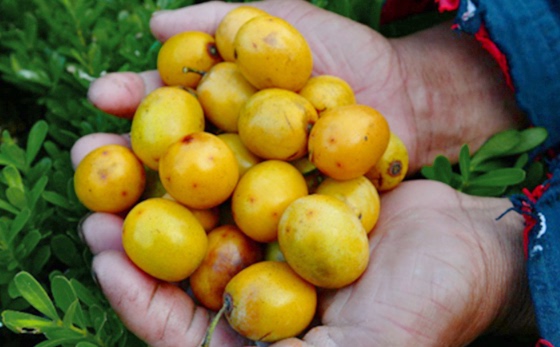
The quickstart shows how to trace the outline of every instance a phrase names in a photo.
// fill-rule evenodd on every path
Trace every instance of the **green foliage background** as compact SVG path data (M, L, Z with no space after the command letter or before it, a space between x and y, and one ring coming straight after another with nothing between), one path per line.
M130 122L107 115L93 107L87 100L87 90L90 82L104 73L118 71L141 71L154 68L156 56L160 45L150 33L148 22L153 11L183 7L205 1L187 0L1 0L0 5L0 277L0 345L5 347L28 346L143 346L141 342L123 326L95 284L90 272L91 255L77 233L80 221L87 212L75 196L72 183L73 175L69 152L74 142L81 136L95 132L127 132ZM383 0L311 0L314 4L359 21L389 36L400 36L428 26L443 18L432 13L380 27L379 14ZM445 172L451 175L445 162Z

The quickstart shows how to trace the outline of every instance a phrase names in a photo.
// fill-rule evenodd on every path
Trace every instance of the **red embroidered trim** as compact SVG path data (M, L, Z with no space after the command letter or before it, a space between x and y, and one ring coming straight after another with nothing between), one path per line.
M435 2L439 4L438 8L440 12L451 11L452 11L456 10L459 6L460 0L435 0Z
M507 85L514 91L514 88L509 71L509 68L506 56L505 56L491 39L487 30L483 23L480 28L476 34L475 33L475 38L481 43L483 48L489 52L496 61L503 72L506 80Z
M522 203L521 209L525 222L525 227L523 231L523 245L525 257L526 260L528 256L528 252L529 234L538 221L533 217L532 213L532 207L548 188L550 184L544 184L536 187L532 192L525 188L522 190L523 194L527 197L530 202L524 201Z
M554 347L552 343L544 339L540 339L537 343L535 347Z

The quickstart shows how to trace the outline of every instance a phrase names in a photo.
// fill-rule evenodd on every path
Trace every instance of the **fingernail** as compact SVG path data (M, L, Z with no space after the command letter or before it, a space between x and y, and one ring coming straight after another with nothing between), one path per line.
M91 269L91 274L93 281L97 287L100 287L99 280L98 282L98 277L94 269L92 267Z
M86 219L94 213L92 212L88 212L82 217L78 223L77 228L77 232L80 239L83 243L87 243L83 232L83 225Z

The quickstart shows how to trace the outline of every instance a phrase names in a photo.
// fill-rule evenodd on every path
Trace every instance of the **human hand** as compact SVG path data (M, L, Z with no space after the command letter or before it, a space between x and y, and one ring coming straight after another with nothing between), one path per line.
M310 330L302 340L291 339L276 343L274 347L299 346L463 346L485 332L498 331L506 333L530 327L530 307L524 278L521 234L522 222L520 215L511 212L497 222L495 218L511 205L507 199L470 197L439 183L428 181L408 181L382 197L382 212L374 233L370 238L371 258L366 272L356 283L340 290L323 292L320 298L319 311L321 325ZM136 268L121 250L120 238L122 219L114 215L99 213L90 216L82 225L82 235L94 253L93 270L104 293L126 326L152 346L198 346L204 335L210 320L209 313L196 305L180 286L157 281ZM241 346L246 342L221 321L212 340L214 346Z

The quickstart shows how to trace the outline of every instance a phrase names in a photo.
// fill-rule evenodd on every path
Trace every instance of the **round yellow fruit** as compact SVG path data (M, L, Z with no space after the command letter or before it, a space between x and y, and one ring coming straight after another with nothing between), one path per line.
M274 261L261 261L246 268L233 277L225 288L224 295L225 315L232 328L242 335L254 341L272 342L298 335L310 324L315 314L317 303L317 295L316 288L296 274L287 263Z
M173 86L181 86L195 89L202 76L201 72L207 72L214 65L222 60L217 50L214 38L209 33L194 31L177 33L164 42L158 53L157 64L157 68L161 78L166 85Z
M305 85L298 93L311 102L316 109L319 115L323 112L336 107L354 104L356 103L355 95L350 85L344 80L336 76L330 75L319 75L310 78Z
M262 249L260 244L249 238L244 234L234 225L223 225L212 230L208 234L208 247L206 255L202 263L190 277L189 282L191 290L197 299L207 308L214 311L218 311L221 307L224 290L227 284L238 272L262 259Z
M160 87L146 96L139 106L132 121L130 134L132 148L135 154L151 169L158 170L160 159L169 146L190 133L204 130L205 122L203 110L195 96L178 87Z
M257 89L248 82L239 71L237 64L230 62L221 62L212 67L208 73L204 75L197 88L198 99L203 109L208 120L221 130L228 132L237 132L240 109L245 103L257 90Z
M205 256L208 244L207 235L205 231L198 221L187 208L173 201L161 198L152 198L139 203L129 212L124 221L122 238L124 250L133 263L149 275L162 280L172 282L180 281L190 276L201 263Z
M253 239L260 242L271 242L276 240L277 236L278 221L286 207L293 201L308 194L306 181L298 170L287 162L276 160L267 160L256 165L247 171L239 181L231 198L231 209L235 222L244 233Z
M380 211L380 197L373 183L363 176L352 179L341 181L328 177L320 183L314 193L320 194L329 195L337 198L347 204L358 218L367 232L371 232L378 220Z
M214 36L219 53L225 61L233 62L235 61L234 50L234 40L240 27L249 20L257 16L268 14L264 11L250 6L242 5L228 12L220 22L217 28Z
M170 146L161 158L159 169L160 179L165 189L174 199L190 208L201 209L207 209L217 206L229 198L237 183L239 176L239 171L234 154L226 144L215 135L207 132L195 132L183 138Z
M139 160L129 148L119 145L104 145L87 154L79 163L74 174L74 188L77 196L81 203L92 211L116 213L121 212L133 206L139 199L144 191L146 183L145 169Z
M340 180L352 179L364 175L380 159L388 145L390 134L389 126L384 116L376 110L366 105L353 104L355 105L340 106L323 112L311 130L308 143L309 159L319 170L328 176Z
M257 16L248 21L240 27L234 41L234 50L235 60L246 79L258 89L273 88L279 88L294 91L298 91L304 86L311 74L313 67L313 61L311 49L303 36L288 22L280 18L272 16Z
M349 285L359 278L366 269L369 259L369 247L367 234L360 221L351 209L342 201L332 196L317 194L313 194L298 199L291 203L285 210L280 220L278 228L278 241L282 252L289 265L304 279L317 286L325 288L339 288Z
M293 160L303 157L307 152L307 146L310 129L317 120L318 116L314 108L309 101L296 93L283 89L272 88L258 91L250 97L241 109L238 122L238 133L245 146L253 153L261 158L285 160Z
M387 148L380 159L378 161L365 175L374 185L378 190L382 192L390 190L399 185L405 178L408 172L409 158L407 149L402 140L395 134L391 132L389 143Z

